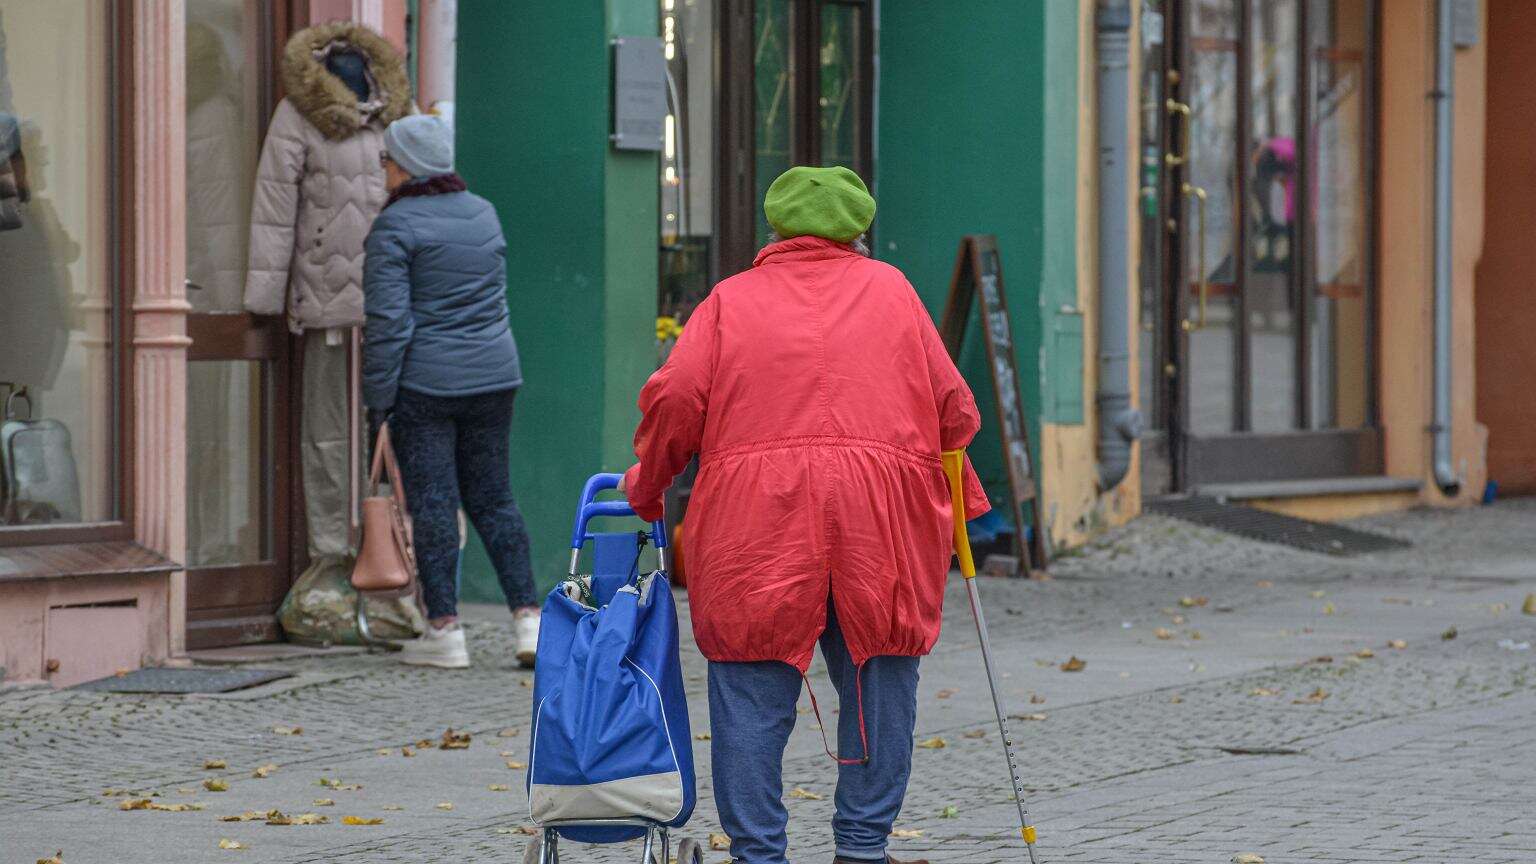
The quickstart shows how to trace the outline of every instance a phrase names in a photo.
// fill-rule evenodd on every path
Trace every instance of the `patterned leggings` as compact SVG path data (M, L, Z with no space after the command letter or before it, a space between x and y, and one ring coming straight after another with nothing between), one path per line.
M437 397L401 389L389 421L412 519L420 578L429 620L456 614L456 575L459 557L457 512L461 503L485 545L510 608L537 605L531 570L528 532L510 489L509 468L510 429L516 388L478 395L458 397Z

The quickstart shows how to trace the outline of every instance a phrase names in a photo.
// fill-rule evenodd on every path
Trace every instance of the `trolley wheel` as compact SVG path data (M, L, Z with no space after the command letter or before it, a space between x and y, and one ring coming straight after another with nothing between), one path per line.
M678 844L677 851L677 864L703 864L703 849L700 844L691 838L682 838Z
M540 864L543 848L542 831L529 839L523 855L523 864Z

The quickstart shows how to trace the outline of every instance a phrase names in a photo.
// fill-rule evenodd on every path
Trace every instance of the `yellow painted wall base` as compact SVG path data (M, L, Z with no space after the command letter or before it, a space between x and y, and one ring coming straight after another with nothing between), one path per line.
M1334 495L1248 500L1240 503L1256 508L1313 521L1330 522L1352 519L1380 513L1400 511L1423 503L1419 494L1414 492L1398 492L1394 493L1375 493L1352 495Z

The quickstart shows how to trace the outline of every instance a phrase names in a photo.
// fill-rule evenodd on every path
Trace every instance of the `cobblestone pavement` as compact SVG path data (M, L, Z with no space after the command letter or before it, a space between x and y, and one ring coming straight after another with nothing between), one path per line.
M1456 512L1412 511L1356 523L1415 541L1412 550L1340 560L1253 543L1149 515L1055 564L1053 582L985 581L981 586L1011 712L1045 718L1014 721L1043 861L1226 862L1237 852L1257 852L1269 862L1536 862L1536 722L1536 650L1504 647L1536 642L1536 617L1520 614L1521 600L1536 588L1536 500ZM171 698L28 690L0 691L0 864L34 861L61 849L68 864L156 862L501 862L521 855L527 818L522 790L531 679L511 662L507 613L481 607L468 624L476 666L465 673L406 669L384 656L352 655L281 661L296 677L228 696ZM944 636L924 666L918 739L942 738L946 747L916 750L913 781L898 828L922 834L893 840L893 854L944 861L1025 861L962 585L951 584ZM830 860L832 767L808 713L792 736L785 783L824 797L791 799L792 860ZM329 815L330 825L277 827L216 817L272 808ZM720 829L711 805L707 741L698 741L701 807L684 834L701 839ZM191 812L122 811L109 789L161 794L158 801L205 805ZM448 726L474 733L468 750L425 749L403 759L401 745L441 735ZM701 660L684 644L695 732L707 730ZM564 846L567 859L608 862L638 859L638 847ZM384 819L371 827L338 824L347 815ZM1058 669L1072 655L1088 663L1080 673ZM210 776L227 780L228 792L205 791ZM221 851L222 837L246 844L246 851ZM228 769L203 771L207 759L223 759ZM831 685L813 669L812 682L830 695ZM274 727L302 727L302 735L277 735Z

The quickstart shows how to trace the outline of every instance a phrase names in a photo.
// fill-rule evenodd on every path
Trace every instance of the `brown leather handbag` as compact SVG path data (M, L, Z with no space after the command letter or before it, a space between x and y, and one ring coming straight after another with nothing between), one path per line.
M362 501L362 542L355 566L351 575L351 584L359 591L379 592L404 591L413 587L417 569L412 537L412 528L398 466L386 422L379 430L367 487L369 494ZM389 475L388 495L375 495L385 472Z

